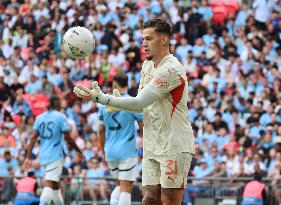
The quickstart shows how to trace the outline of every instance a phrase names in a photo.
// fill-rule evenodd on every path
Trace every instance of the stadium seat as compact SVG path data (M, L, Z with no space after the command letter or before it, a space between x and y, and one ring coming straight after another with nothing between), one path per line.
M48 105L48 97L45 95L41 94L37 94L33 95L26 94L22 96L29 104L31 108L34 115L37 116L46 110L46 108Z
M236 0L232 0L230 1L226 1L224 2L224 6L227 12L228 16L228 18L231 14L235 14L239 8L239 4Z
M224 6L218 6L220 7L215 7L213 10L214 15L213 16L212 20L213 24L220 24L218 25L224 24L225 19L227 16L227 11L226 11Z

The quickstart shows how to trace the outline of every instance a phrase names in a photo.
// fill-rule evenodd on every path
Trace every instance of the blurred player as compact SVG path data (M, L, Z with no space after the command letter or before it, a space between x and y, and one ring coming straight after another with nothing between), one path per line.
M51 96L49 100L49 105L48 110L37 117L34 124L33 133L28 147L27 154L25 162L25 167L30 168L31 164L31 160L32 150L39 136L40 142L40 163L44 168L45 174L44 176L45 184L44 188L40 197L40 205L50 205L52 200L55 205L60 205L64 204L62 196L60 190L60 178L62 173L64 156L63 153L63 143L65 139L72 148L74 148L81 159L85 159L82 153L70 135L70 128L67 122L66 116L60 112L60 99L56 96Z
M105 107L102 107L99 111L99 117L100 123L99 132L101 144L103 149L105 153L105 157L108 162L111 173L116 182L117 186L116 187L111 194L110 205L131 205L131 194L133 183L136 179L137 171L137 162L138 164L137 151L135 129L135 121L137 121L140 129L140 133L142 133L143 122L142 124L143 117L141 113L133 112L119 111L121 112L107 112ZM128 78L125 72L120 72L115 75L113 79L113 89L119 90L122 96L128 96L127 92L128 88Z
M138 95L135 97L116 97L102 93L96 81L92 85L93 89L91 90L82 85L78 85L73 89L76 95L84 100L93 100L105 105L132 111L143 111L144 119L143 142L144 150L142 175L143 197L143 205L150 205L158 204L171 205L180 205L181 203L187 176L194 151L194 138L192 128L188 116L187 100L188 94L187 79L185 71L181 64L173 55L169 53L169 44L172 33L171 26L165 19L153 19L144 23L142 32L143 42L143 47L145 51L147 60L142 64L142 73Z

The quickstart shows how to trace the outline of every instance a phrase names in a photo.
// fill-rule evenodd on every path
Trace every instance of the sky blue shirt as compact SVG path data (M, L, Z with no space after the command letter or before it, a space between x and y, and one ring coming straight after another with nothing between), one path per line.
M31 94L35 94L41 89L42 85L41 81L40 80L36 80L36 81L32 83L33 82L28 83L26 87L25 88L26 93Z
M41 165L45 165L59 160L63 161L64 156L63 155L63 134L64 132L68 132L70 129L69 125L68 125L66 116L64 114L59 112L55 110L51 110L43 113L36 118L34 125L33 130L38 132L40 137L40 163Z
M257 126L255 125L251 126L250 126L248 133L248 136L252 138L253 141L254 139L254 144L260 137L260 131L263 130L266 132L266 128L264 126L260 125Z
M0 158L0 176L9 176L8 168L10 165L13 169L15 173L16 172L19 166L18 165L18 161L16 159L12 158L10 162L6 162L3 158Z
M97 185L98 179L94 179L92 178L104 177L105 175L105 171L101 168L99 167L95 169L91 168L87 170L86 175L88 179L89 177L89 181L91 185Z
M104 122L106 138L105 143L105 157L107 161L116 161L125 160L133 157L137 157L137 153L135 127L135 121L142 121L143 117L141 113L133 112L119 111L121 112L107 112L103 105L99 111L99 120Z
M204 7L202 6L198 8L198 13L202 15L204 20L207 21L208 21L212 18L213 14L212 9L209 7Z
M272 122L271 117L269 113L266 112L262 114L260 120L259 120L261 125L266 126L266 125L271 123Z
M215 36L216 38L215 34L212 35L206 34L204 36L203 34L203 39L204 43L209 47L215 40Z

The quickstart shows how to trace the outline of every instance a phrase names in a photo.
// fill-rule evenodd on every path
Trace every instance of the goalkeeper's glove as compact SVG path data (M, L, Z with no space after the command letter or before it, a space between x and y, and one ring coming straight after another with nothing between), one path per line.
M81 84L78 84L78 85L74 87L73 91L77 97L81 98L82 100L87 101L92 100L92 101L100 103L105 105L109 104L110 100L110 95L102 93L102 92L99 86L97 81L94 81L92 84L92 89L90 89Z

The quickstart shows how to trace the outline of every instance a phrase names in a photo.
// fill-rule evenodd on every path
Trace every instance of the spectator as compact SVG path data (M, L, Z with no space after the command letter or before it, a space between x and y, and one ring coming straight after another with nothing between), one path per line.
M130 82L131 86L128 90L128 94L133 97L135 97L137 95L138 89L138 83L136 81L135 77L132 77L131 80L131 84Z
M223 161L218 160L213 164L215 164L214 167L213 171L212 171L207 175L205 176L210 177L226 177L227 175L227 173L225 167L225 162Z
M15 204L18 205L32 205L39 204L40 200L40 198L36 196L36 192L38 187L34 173L35 172L29 171L27 177L23 177L23 178L17 181L17 194L15 200Z
M34 74L31 74L30 79L30 80L27 84L25 88L25 92L28 94L36 94L40 89L42 85L41 84L41 83Z
M48 77L45 75L43 76L42 77L41 84L41 88L36 92L43 94L47 96L51 96L54 92L55 89L53 84L52 83L48 81Z
M253 4L254 12L255 16L256 24L257 27L262 30L267 30L266 23L269 19L273 8L274 8L275 4L275 1L271 0L255 0Z
M222 120L222 116L221 113L216 113L215 115L215 119L213 123L214 130L217 131L221 128L224 128L227 132L228 130L228 126L225 121Z
M12 174L11 177L4 177L3 182L2 188L1 199L2 201L0 202L4 203L11 204L16 194L16 187L13 176Z
M32 115L32 111L30 106L28 102L24 99L22 94L20 94L16 96L16 100L13 105L13 111L15 114L24 115L28 117Z
M3 160L1 157L0 159L1 161L0 165L1 169L1 176L13 176L14 170L15 172L18 168L18 162L15 158L14 159L11 155L10 151L5 151L4 154Z
M129 68L131 68L136 67L136 63L139 62L140 62L140 50L135 44L134 39L130 38L132 39L129 39L129 47L126 51L125 54L126 52L126 60L128 61L129 65L128 64Z
M12 136L8 127L3 127L2 132L2 134L0 136L0 147L8 148L10 147L14 147L15 149L16 145L16 141L14 137L15 136Z
M246 205L249 204L254 203L258 205L263 205L267 204L266 195L265 184L260 181L262 180L261 176L257 173L254 174L254 179L248 183L247 183L243 192L243 198L242 205Z
M101 178L105 176L105 170L104 170L100 167L99 162L97 157L95 157L91 159L89 163L89 168L87 171L86 175L88 179L86 179L85 184L85 191L90 194L92 200L96 201L97 199L97 194L100 194L103 201L108 201L108 196L107 194L108 190L108 186L106 181L102 179L94 179L97 178Z

